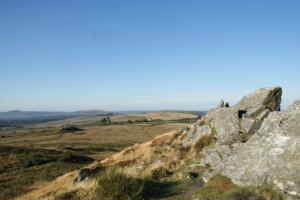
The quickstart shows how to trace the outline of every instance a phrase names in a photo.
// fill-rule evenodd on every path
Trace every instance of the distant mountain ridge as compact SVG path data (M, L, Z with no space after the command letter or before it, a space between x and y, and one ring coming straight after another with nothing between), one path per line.
M44 118L61 117L67 117L82 116L86 116L105 115L111 113L111 112L100 110L88 110L69 112L61 112L41 111L29 111L11 110L13 111L1 112L0 113L0 120L24 120L40 118Z

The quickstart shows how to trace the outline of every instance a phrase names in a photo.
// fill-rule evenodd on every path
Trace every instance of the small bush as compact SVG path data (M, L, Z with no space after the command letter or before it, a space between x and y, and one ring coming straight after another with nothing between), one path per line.
M142 199L142 195L144 187L144 182L143 180L128 176L123 173L117 168L109 168L103 172L99 173L96 178L96 186L95 191L98 196L102 199L117 200L137 200Z
M84 130L75 126L68 126L70 127L66 127L61 129L61 133L72 133L77 132L84 131Z
M54 162L58 160L55 156L42 154L40 153L34 154L32 153L27 156L26 160L24 160L24 167L29 167L41 165L51 162Z
M86 156L77 155L67 154L66 154L61 156L60 161L64 162L73 163L82 163L82 164L86 163L90 163L95 160L91 158Z

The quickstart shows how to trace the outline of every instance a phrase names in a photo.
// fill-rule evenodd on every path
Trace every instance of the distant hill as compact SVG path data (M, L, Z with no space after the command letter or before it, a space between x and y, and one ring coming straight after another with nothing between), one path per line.
M36 111L26 111L14 110L12 111L4 112L0 112L0 120L20 120L31 119L40 118L59 117L65 117L84 116L88 116L105 115L111 113L106 111L100 110L88 110L84 111L66 112L56 112Z
M113 113L101 110L88 110L84 111L66 112L58 112L36 111L24 111L15 110L11 111L5 112L0 112L0 127L16 127L25 125L29 124L33 124L49 122L53 121L66 119L74 117L80 117L97 116L108 115L113 114Z
M185 118L191 118L204 115L206 114L206 111L154 111L150 112L144 111L129 111L111 112L100 110L87 110L71 112L58 112L36 111L27 111L13 110L6 112L0 112L0 127L21 127L25 125L30 125L44 123L52 122L56 121L60 123L66 123L67 120L68 123L82 121L86 121L95 120L94 116L95 117L100 116L115 115L115 119L120 119L125 118L127 122L128 116L140 118L144 118L166 120L173 120Z

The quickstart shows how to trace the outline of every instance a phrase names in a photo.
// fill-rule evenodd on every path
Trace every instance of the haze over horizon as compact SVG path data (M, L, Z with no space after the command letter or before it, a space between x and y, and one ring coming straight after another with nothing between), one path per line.
M174 0L132 1L72 1L68 0L56 1L29 1L2 0L0 4L0 112L11 110L58 111L68 111L96 109L109 111L132 110L207 110L215 105L223 98L232 105L248 93L262 87L279 86L283 87L283 109L300 97L300 11L300 2L295 0L282 1L274 0L243 2L235 0L226 1L184 1Z

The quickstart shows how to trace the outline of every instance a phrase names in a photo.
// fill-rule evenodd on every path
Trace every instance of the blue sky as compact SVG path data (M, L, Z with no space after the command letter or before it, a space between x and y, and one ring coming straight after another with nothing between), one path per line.
M283 108L300 97L300 0L272 0L232 1L214 0L210 1L190 0L125 0L90 1L56 0L32 1L0 0L0 112L14 109L29 110L71 110L94 109L117 110L155 110L162 109L205 110L215 105L222 97L232 104L249 92L261 87L280 85L284 90Z

